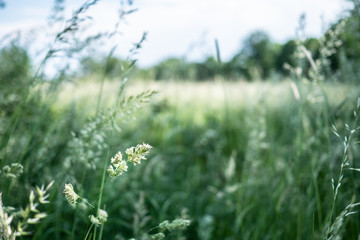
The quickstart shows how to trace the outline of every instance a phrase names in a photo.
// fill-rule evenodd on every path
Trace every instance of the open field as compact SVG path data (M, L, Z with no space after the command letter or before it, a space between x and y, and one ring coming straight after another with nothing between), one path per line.
M93 80L61 85L56 91L51 91L51 82L31 91L22 111L15 105L14 112L3 112L1 125L8 126L19 116L16 128L3 128L2 139L5 147L1 151L5 180L0 183L4 204L12 207L28 201L33 184L55 181L47 207L41 207L48 215L36 228L26 227L33 230L32 239L74 239L83 238L96 222L89 223L89 218L94 212L91 206L98 205L108 213L107 221L93 234L100 233L113 239L148 239L149 234L156 234L156 230L148 231L166 220L181 219L192 222L185 231L165 232L168 239L321 239L325 236L343 236L347 239L356 239L360 230L360 223L357 217L343 216L356 209L357 205L348 205L358 201L359 184L357 171L344 171L358 168L359 147L355 144L358 140L358 117L357 97L360 91L357 85L286 80L281 82L162 82L140 81L128 82L120 96L121 83L114 81L101 83ZM108 173L111 158L120 151L124 154L141 142L153 146L146 160L136 166L129 165L128 171L114 178ZM63 193L64 185L68 188L67 193L73 191L69 184L85 201L67 196L68 201L79 201L76 207L67 203ZM5 168L15 162L22 165L20 177ZM331 185L339 186L335 199ZM158 90L155 95L146 90ZM330 223L337 224L337 228L330 227ZM9 198L14 193L18 198Z
M260 102L273 106L280 106L301 98L301 101L308 100L314 102L318 101L317 97L323 90L329 96L328 100L330 104L338 104L348 97L352 97L356 98L358 90L356 85L350 84L328 83L316 86L308 84L297 86L293 81L271 82L246 82L242 81L230 82L222 80L206 82L178 81L163 82L155 81L130 81L125 90L127 96L135 95L147 90L154 90L158 92L153 101L166 101L174 107L185 108L190 105L206 111L221 109L225 107L230 108L237 108L252 107ZM76 85L72 84L65 85L60 92L57 103L59 106L70 104L71 101L83 101L85 105L93 105L97 103L101 83L93 80L92 81L82 82ZM102 98L103 103L111 105L114 101L115 97L120 85L118 81L108 81L104 83ZM303 93L304 96L296 96L301 89L298 88L314 88L311 96L306 92Z
M147 89L160 91L151 101L135 113L136 121L131 118L120 122L121 132L113 134L110 146L111 152L137 142L149 142L154 148L148 162L134 173L128 172L128 176L109 186L106 191L125 191L143 204L144 213L149 214L149 226L168 218L174 218L183 212L193 221L190 230L184 235L189 239L296 239L320 239L327 227L333 195L331 184L332 178L337 179L340 169L343 144L332 132L332 125L337 126L340 136L348 134L343 124L351 124L359 90L356 86L343 84L292 83L286 81L277 83L215 82L196 83L192 82L133 82L126 88L125 95L135 95ZM76 98L82 109L94 109L100 85L88 82L79 85L78 90L72 89L60 92L60 99ZM112 235L118 218L124 218L128 221L135 221L122 210L115 210L120 205L130 209L129 201L112 193L107 200L107 211L115 217L107 226L106 234ZM337 213L354 199L357 189L357 174L345 172L346 183L337 202ZM119 84L115 82L107 82L104 86L103 100L110 106ZM360 226L356 217L346 223L346 237L357 236ZM350 161L353 167L357 167L358 147L352 146Z

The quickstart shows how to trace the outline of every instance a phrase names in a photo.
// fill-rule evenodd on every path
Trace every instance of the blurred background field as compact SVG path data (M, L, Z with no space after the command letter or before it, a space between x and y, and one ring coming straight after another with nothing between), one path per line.
M298 88L289 78L279 82L265 82L227 81L223 79L218 79L214 81L199 82L189 81L176 81L162 82L151 80L144 81L140 79L131 81L126 88L126 95L131 96L147 90L154 90L159 91L155 97L154 102L166 102L174 107L180 108L184 111L188 108L195 108L201 111L216 111L227 107L236 109L246 107L250 108L261 101L268 105L273 106L284 105L295 100L301 100L296 98L293 87ZM99 90L100 82L90 80L76 85L70 84L66 85L61 89L56 105L64 107L74 101L81 101L85 105L91 106L96 104L97 99L93 97L97 95ZM340 103L349 95L356 96L357 90L357 84L347 83L327 83L322 85L322 89L329 97L330 104ZM117 81L112 81L104 83L104 104L111 105L114 101L114 96L121 83Z
M30 36L6 35L0 43L0 234L0 240L27 239L178 239L223 240L242 239L360 239L359 203L360 183L359 179L360 163L359 133L360 93L359 83L360 43L360 1L346 1L348 9L318 37L303 37L306 15L299 16L298 37L281 43L274 41L263 31L255 31L244 39L241 49L228 59L221 59L221 44L211 38L214 54L195 61L182 56L168 58L149 67L140 66L137 60L148 35L143 35L130 47L127 58L115 54L120 32L86 32L94 21L91 10L102 9L101 1L85 1L67 18L66 2L58 0L53 3L48 26L60 28L60 32L49 33L52 45L35 56ZM129 163L128 171L112 179L107 172L113 156L120 151L124 154L129 148L144 143L154 147L138 166ZM137 12L133 1L119 1L119 23ZM76 204L69 204L64 194L65 184L72 184L75 192L81 197ZM45 188L35 188L51 181L55 181L45 202L40 199ZM105 54L93 52L104 42L116 45ZM183 224L175 230L160 224L180 218ZM6 11L10 2L0 0L1 11ZM107 212L107 220L103 219L98 208Z
M328 83L296 82L288 79L280 82L230 82L222 80L206 82L178 82L134 81L127 86L124 96L134 96L149 89L158 91L151 101L128 117L119 119L121 131L115 135L109 146L115 150L136 142L150 142L154 147L152 156L143 168L116 182L117 191L124 191L134 199L130 202L114 193L107 200L107 210L114 215L116 206L129 204L128 209L139 196L145 214L149 214L149 225L155 225L157 221L177 216L184 210L194 222L185 236L190 239L239 239L277 239L307 239L309 235L320 239L328 217L330 204L332 200L331 179L338 174L343 145L332 132L332 123L346 135L344 124L351 121L359 92L358 85L351 83ZM65 85L54 104L54 110L61 116L66 115L70 105L80 113L75 122L93 115L101 83L87 80L77 85ZM104 106L112 106L115 100L113 96L119 87L119 81L104 82L102 99ZM338 207L357 198L352 193L357 187L346 186L347 192L341 196ZM358 224L356 218L351 218L345 237L358 235ZM357 147L353 145L351 154L352 166L357 166ZM347 175L348 184L357 184L357 177L356 173ZM117 223L116 216L108 229ZM107 191L112 192L115 185L110 185ZM121 218L128 215L120 210Z

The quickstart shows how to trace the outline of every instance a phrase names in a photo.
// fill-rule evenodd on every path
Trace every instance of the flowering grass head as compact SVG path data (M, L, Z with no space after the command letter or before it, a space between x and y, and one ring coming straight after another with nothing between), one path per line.
M10 165L5 165L2 170L2 172L0 169L0 173L3 173L5 177L5 178L12 179L12 180L15 179L20 176L23 172L23 166L21 164L17 163L13 163L9 166Z
M177 230L183 230L187 228L190 225L191 221L187 219L185 219L179 218L181 219L176 219L171 222L170 222L167 220L166 220L159 224L159 228L162 230L174 231Z
M78 199L80 196L77 194L75 192L73 188L72 184L65 184L64 190L63 193L64 193L67 200L70 204L76 204Z
M141 160L145 160L146 158L145 156L149 153L152 148L153 147L148 144L142 143L144 144L139 144L135 147L131 147L126 150L125 152L127 156L127 162L131 162L134 166L141 163ZM123 158L122 153L119 151L115 156L111 158L111 165L108 167L107 172L108 172L110 177L116 177L123 174L123 173L127 171L128 167L126 162Z
M148 144L142 143L144 144L139 144L135 147L128 148L125 152L126 153L128 157L127 161L133 163L134 166L141 163L141 160L146 160L146 158L145 156L149 153L152 148L153 147Z
M93 215L91 215L89 216L90 222L96 226L98 226L105 223L107 221L108 215L106 211L101 209L99 209L99 212L97 217L96 217Z
M118 152L111 160L112 166L111 164L107 170L109 174L110 177L115 177L121 175L122 175L123 172L127 171L128 167L126 163L122 158L122 156L121 152Z

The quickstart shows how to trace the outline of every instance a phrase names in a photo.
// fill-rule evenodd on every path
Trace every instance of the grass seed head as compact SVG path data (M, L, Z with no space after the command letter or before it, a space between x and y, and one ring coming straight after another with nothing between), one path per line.
M72 184L65 184L64 190L63 193L64 193L67 200L70 204L76 204L79 197L79 195L75 193L74 189L73 188Z
M104 210L100 209L99 211L98 218L101 223L105 223L106 222L108 217L108 213Z
M142 143L144 144L139 144L135 147L128 148L126 151L126 153L128 157L127 161L133 163L134 166L141 163L141 160L146 160L146 158L145 156L149 153L152 148L153 147L148 144Z
M108 171L110 177L116 177L120 175L122 175L123 172L127 171L128 167L125 161L123 159L122 161L122 156L121 152L118 152L111 160L112 166L111 164L107 170L107 173Z
M159 224L159 227L162 231L167 230L171 232L172 231L179 230L183 230L190 225L190 220L179 218L181 219L176 219L171 222L171 223L167 220L166 220Z

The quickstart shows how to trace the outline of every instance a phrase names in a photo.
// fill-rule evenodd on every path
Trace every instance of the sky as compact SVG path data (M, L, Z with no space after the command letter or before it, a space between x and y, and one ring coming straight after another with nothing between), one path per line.
M207 57L215 55L214 39L218 39L220 47L221 58L226 61L230 59L233 55L240 51L243 40L252 32L259 30L265 30L273 41L283 43L296 37L296 30L301 14L306 14L306 21L305 34L310 37L319 37L329 25L341 17L348 4L345 0L150 0L133 0L133 7L139 10L126 17L126 21L119 26L121 37L116 40L117 48L115 53L121 57L126 55L134 42L138 41L144 32L148 33L147 38L137 56L139 66L146 67L153 65L169 57L183 57L191 61L200 61ZM19 30L28 31L45 25L53 4L53 0L3 0L7 3L5 8L0 10L0 39L8 33ZM92 17L92 32L114 29L113 28L118 18L118 10L120 6L120 0L101 0L89 12ZM84 0L65 0L65 17L69 18L74 10L79 7ZM104 43L96 48L104 53L111 48L111 44ZM38 42L38 46L45 46L42 42L47 36L43 36Z

